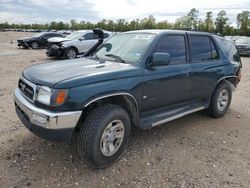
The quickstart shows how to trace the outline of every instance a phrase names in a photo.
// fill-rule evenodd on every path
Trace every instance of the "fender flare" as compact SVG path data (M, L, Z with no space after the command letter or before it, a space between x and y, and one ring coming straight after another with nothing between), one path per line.
M139 109L138 103L137 102L134 96L131 94L127 92L116 92L118 93L113 93L102 95L101 95L90 100L84 105L85 109L87 107L93 103L101 99L103 99L114 96L126 96L130 98L134 103L136 107L136 111L140 110Z

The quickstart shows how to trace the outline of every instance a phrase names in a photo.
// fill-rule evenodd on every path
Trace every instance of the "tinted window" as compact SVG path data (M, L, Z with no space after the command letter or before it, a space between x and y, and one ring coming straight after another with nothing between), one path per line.
M223 39L224 38L215 37L215 38L217 42L221 47L222 50L229 59L231 61L240 61L240 60L237 49L236 48L235 44L231 41Z
M218 58L218 55L215 47L213 43L209 37L205 36L190 36L191 55L191 58L193 62L198 62L202 61L215 59Z
M52 37L62 37L62 35L60 34L53 34Z
M169 53L170 57L171 57L170 64L181 64L185 63L187 58L186 57L185 37L180 35L181 36L168 36L162 37L156 46L155 52L162 52Z
M109 36L109 34L108 33L104 33L104 38L108 38Z
M94 34L92 33L88 33L84 35L85 39L88 40L92 40L94 36Z
M93 34L93 39L98 39L98 35L97 34Z

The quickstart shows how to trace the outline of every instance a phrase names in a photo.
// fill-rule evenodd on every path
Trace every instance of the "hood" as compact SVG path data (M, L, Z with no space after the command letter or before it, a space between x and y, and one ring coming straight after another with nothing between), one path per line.
M129 64L124 64L116 62L110 61L105 61L105 63L100 63L100 61L91 59L83 58L72 60L66 60L58 61L50 63L35 65L28 68L23 71L23 76L30 81L35 84L47 86L51 88L66 88L75 87L81 85L89 84L113 79L121 79L121 78L138 76L141 74L141 70L137 66Z
M21 40L22 41L27 40L34 39L34 37L23 37L16 40Z
M48 42L56 42L56 43L60 42L69 41L69 39L61 37L54 37L49 39L48 38Z

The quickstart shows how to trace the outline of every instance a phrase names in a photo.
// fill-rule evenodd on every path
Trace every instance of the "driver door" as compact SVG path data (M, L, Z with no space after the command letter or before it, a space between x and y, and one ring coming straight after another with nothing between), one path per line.
M177 105L192 99L191 90L191 84L190 75L192 71L191 65L188 61L187 39L185 34L179 34L177 35L167 35L159 38L152 55L156 52L160 52L169 53L170 57L170 61L168 65L160 66L155 66L151 68L144 68L143 73L143 91L142 111L145 112L151 110L169 106L173 105Z

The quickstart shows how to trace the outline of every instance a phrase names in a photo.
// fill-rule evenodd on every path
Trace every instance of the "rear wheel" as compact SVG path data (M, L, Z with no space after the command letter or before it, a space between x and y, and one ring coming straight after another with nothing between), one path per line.
M228 110L230 106L232 97L232 92L231 87L228 83L224 82L221 82L217 87L212 97L210 105L208 111L211 116L216 118L224 116Z
M88 115L81 128L77 138L78 146L78 151L80 156L84 160L90 165L95 168L104 168L108 166L114 162L121 154L124 150L129 139L131 127L129 116L126 110L121 107L117 105L111 104L106 104L95 109Z
M37 49L39 47L37 42L32 42L31 45L32 50L33 49Z

